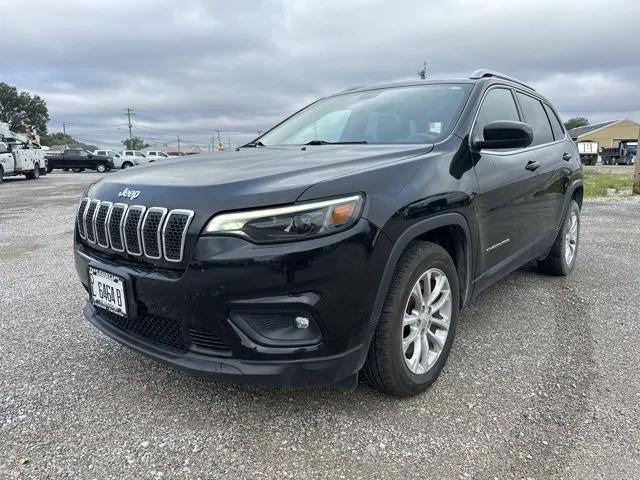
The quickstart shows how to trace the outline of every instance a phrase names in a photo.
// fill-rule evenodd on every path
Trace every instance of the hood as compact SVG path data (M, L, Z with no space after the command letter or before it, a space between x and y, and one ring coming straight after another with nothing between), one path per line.
M302 147L266 147L244 148L239 151L198 155L165 160L124 170L107 176L89 189L88 196L115 202L197 210L204 208L213 213L228 210L292 203L308 188L318 183L389 163L424 154L432 149L432 145L323 145ZM141 192L135 200L117 196L125 188Z

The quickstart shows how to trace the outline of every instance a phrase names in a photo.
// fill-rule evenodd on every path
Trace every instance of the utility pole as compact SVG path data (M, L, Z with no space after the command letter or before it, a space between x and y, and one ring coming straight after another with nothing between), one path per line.
M126 108L128 119L129 138L130 142L129 146L131 150L133 148L132 139L132 130L131 115L135 113L134 112L131 108Z
M178 150L178 154L181 155L180 138L178 134L177 137L177 142Z
M221 137L220 135L222 131L220 130L214 130L217 132L218 142L218 148L220 151L223 147L223 145L221 141Z
M427 73L427 63L428 62L424 61L423 66L418 72L419 78L423 80L426 79Z
M231 139L232 138L228 137L228 149L231 150Z
M638 146L636 152L635 169L633 185L633 194L640 195L640 129L639 134Z
M66 135L66 123L63 122L63 135L67 136Z

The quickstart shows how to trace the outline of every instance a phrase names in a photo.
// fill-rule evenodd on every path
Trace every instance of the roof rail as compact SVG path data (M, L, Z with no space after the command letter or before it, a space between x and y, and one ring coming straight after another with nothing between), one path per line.
M502 79L510 81L516 83L529 89L535 91L533 87L513 77L494 71L486 69L478 69L471 74L470 79L477 79L489 77L493 77Z
M361 88L363 88L363 86L351 86L353 87L346 88L342 90L341 90L337 93L344 93L360 89Z

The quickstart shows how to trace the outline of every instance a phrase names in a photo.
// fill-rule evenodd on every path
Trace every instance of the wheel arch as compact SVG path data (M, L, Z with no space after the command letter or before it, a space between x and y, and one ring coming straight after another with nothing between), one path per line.
M373 307L371 320L374 324L379 318L394 273L399 260L411 242L416 241L429 241L441 245L451 256L457 269L461 290L460 295L461 307L471 298L472 288L472 267L473 263L471 233L467 222L464 216L458 213L445 213L435 217L431 217L417 222L406 229L395 242L388 257L378 289L375 302Z

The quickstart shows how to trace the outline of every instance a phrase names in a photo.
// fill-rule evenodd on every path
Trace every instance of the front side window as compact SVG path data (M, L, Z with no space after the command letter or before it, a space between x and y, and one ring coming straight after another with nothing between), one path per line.
M265 145L300 145L312 142L343 143L394 144L411 144L434 143L442 140L450 134L456 123L471 89L470 84L431 84L424 85L378 89L361 92L351 92L320 100L304 109L282 123L260 138L260 142Z
M541 102L535 98L517 91L518 100L523 111L524 121L530 125L533 131L533 139L532 146L553 142L554 140L549 120Z
M473 133L473 138L484 140L483 132L486 125L495 121L518 121L520 120L517 108L511 90L504 88L493 88L487 92L478 113Z

